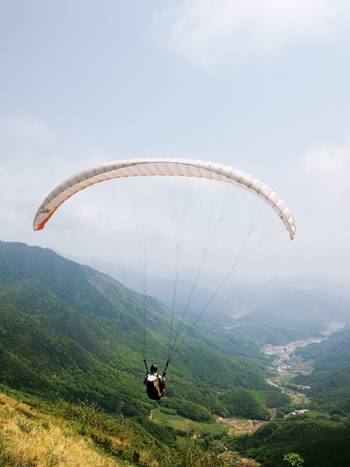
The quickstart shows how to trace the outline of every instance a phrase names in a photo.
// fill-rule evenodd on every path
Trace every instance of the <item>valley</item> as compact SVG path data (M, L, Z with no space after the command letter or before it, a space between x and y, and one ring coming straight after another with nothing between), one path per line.
M311 344L318 344L326 340L335 332L341 331L344 327L346 323L335 322L327 323L327 328L320 337L312 337L292 342L287 345L281 346L266 345L261 349L264 354L268 356L275 356L270 370L275 374L267 379L268 384L281 389L282 393L286 394L292 398L294 406L295 405L311 402L303 392L304 386L293 384L293 378L300 374L305 375L311 374L313 367L313 361L305 360L301 357L294 354L296 348L301 347L305 347Z
M346 323L332 322L327 324L327 329L323 332L321 332L322 336L316 337L312 337L292 342L286 345L276 346L268 344L263 347L262 350L266 355L275 355L281 359L288 359L297 347L304 347L310 344L315 343L319 343L329 338L330 335L343 329Z

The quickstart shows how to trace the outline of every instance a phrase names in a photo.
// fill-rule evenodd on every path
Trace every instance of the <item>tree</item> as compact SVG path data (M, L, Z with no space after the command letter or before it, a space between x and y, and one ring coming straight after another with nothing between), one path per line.
M284 461L286 461L288 462L288 466L293 467L303 467L304 460L297 454L295 453L290 453L285 455L284 456Z

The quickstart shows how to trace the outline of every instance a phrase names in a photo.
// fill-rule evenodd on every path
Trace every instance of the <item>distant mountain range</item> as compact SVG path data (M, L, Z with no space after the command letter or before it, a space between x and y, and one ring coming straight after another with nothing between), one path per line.
M179 271L179 277L176 284L176 298L174 302L174 280L167 277L151 277L146 280L132 268L124 268L128 279L128 286L141 293L140 283L147 284L146 293L156 298L180 315L186 310L186 316L192 319L199 319L201 323L214 324L227 328L239 326L254 338L270 344L285 344L293 340L315 336L326 329L328 323L334 321L345 323L350 323L350 281L335 278L321 274L305 274L293 277L280 277L262 281L249 281L248 277L236 276L228 279L220 290L216 293L217 284L222 280L215 271L203 270L195 288L189 278L195 276L196 272L191 270ZM92 262L95 268L118 280L122 280L122 270L116 263L105 262L99 258L93 258Z
M291 289L315 292L318 296L323 292L327 293L336 297L341 297L350 300L350 280L342 278L337 278L323 274L317 273L313 274L305 274L289 277L275 277L254 286L254 289L263 293L273 292L283 287L287 287Z

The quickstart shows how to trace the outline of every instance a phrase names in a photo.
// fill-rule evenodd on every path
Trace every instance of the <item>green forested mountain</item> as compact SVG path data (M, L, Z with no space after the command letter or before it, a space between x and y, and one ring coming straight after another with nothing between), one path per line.
M350 434L350 425L310 417L306 415L293 416L283 419L276 419L263 427L253 434L235 438L227 438L222 441L229 449L236 450L248 457L255 458L266 467L282 467L287 465L282 458L289 453L298 453L304 461L305 467L347 467L349 463L348 443Z
M304 348L297 349L297 354L302 356L305 359L312 359L314 363L314 370L312 374L308 376L299 376L295 381L310 386L308 393L312 399L313 403L316 407L326 411L333 415L336 420L340 416L350 416L350 327L346 327L343 331L332 334L328 340L317 345L313 344Z
M90 268L65 259L49 250L17 243L0 242L0 383L45 397L73 399L88 397L110 411L121 411L126 415L147 413L155 404L147 398L142 382L144 369L137 330L142 324L143 308L147 311L147 336L149 357L160 365L166 362L170 319L170 311L157 300L128 291L118 282ZM255 342L243 338L237 333L208 326L204 329L197 328L180 349L169 368L167 394L160 403L189 418L212 421L212 413L269 419L268 408L287 404L289 399L264 382L266 363ZM125 319L128 323L133 337L128 332Z

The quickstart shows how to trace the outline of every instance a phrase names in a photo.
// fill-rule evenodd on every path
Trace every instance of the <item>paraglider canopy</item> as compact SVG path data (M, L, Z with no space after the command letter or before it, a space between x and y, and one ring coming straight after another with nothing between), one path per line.
M38 210L33 223L34 230L41 230L59 206L76 193L91 185L115 178L145 176L178 176L206 178L233 184L249 191L263 200L277 213L289 232L291 239L294 238L296 230L291 212L282 199L269 187L251 175L232 167L217 163L186 159L130 159L105 163L75 174L56 187L46 198Z

